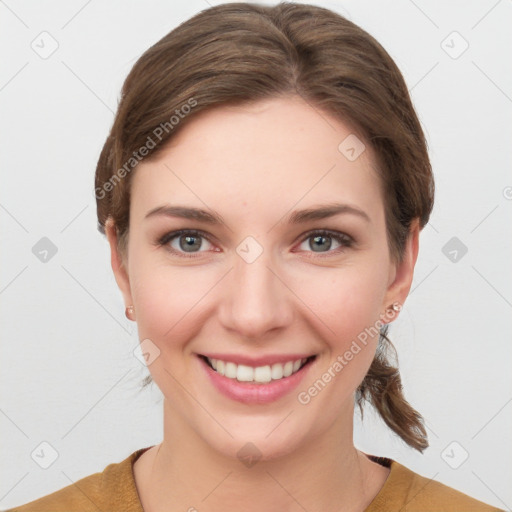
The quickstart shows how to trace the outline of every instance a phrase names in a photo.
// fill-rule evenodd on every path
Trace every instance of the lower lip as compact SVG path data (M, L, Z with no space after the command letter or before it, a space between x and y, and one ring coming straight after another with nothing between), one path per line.
M288 377L271 381L268 383L255 383L241 382L235 379L228 378L220 374L211 368L202 357L197 357L213 384L220 392L229 398L247 404L263 404L275 401L289 393L296 388L308 372L310 367L314 363L316 358L305 364L300 370Z

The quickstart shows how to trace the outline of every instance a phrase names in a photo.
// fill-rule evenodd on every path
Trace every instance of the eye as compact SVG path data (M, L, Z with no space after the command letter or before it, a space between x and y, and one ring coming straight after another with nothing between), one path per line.
M191 258L198 257L197 254L206 251L199 251L204 245L202 240L206 240L209 245L211 243L207 234L199 230L182 229L178 231L170 232L161 237L157 242L158 245L163 246L170 252L178 255L182 257ZM309 233L302 241L301 246L308 240L312 239L306 251L311 250L315 253L321 253L325 252L329 255L332 253L338 254L345 248L351 247L354 241L351 237L341 232L325 230L317 230ZM331 250L332 244L328 239L334 239L340 246L335 250ZM318 247L321 251L315 251Z
M184 229L166 234L158 240L158 245L165 246L172 253L185 257L192 258L196 257L193 253L197 253L196 249L200 249L203 245L202 240L206 240L211 243L205 233L198 230L188 230ZM175 241L178 242L173 246L171 242Z
M334 253L336 254L340 253L343 248L347 248L352 246L354 241L351 237L341 232L325 230L317 230L307 234L301 245L305 243L309 240L308 247L306 250L312 249L312 252L317 253L331 253L327 255ZM333 239L341 246L334 250L331 251L332 243L328 239ZM318 247L321 251L315 251Z

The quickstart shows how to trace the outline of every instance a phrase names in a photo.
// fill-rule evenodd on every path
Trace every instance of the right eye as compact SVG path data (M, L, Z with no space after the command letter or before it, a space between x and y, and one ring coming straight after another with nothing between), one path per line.
M167 233L158 240L158 244L165 247L168 251L181 257L190 258L198 257L195 254L206 251L196 251L193 249L200 249L203 245L202 240L204 239L211 243L206 233L196 230L184 229ZM177 241L177 245L172 246L172 242Z

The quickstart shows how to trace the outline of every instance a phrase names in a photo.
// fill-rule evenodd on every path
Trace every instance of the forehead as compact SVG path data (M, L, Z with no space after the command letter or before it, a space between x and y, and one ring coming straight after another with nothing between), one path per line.
M381 187L379 178L374 168L374 160L371 148L356 136L350 126L304 101L299 97L266 100L238 106L222 106L199 114L179 132L154 159L143 161L137 166L132 185L132 204L135 215L144 215L148 210L165 203L174 204L178 202L203 208L210 205L217 211L229 212L231 206L243 205L248 215L264 216L266 211L274 218L277 211L327 202L344 202L354 204L376 217L382 213Z

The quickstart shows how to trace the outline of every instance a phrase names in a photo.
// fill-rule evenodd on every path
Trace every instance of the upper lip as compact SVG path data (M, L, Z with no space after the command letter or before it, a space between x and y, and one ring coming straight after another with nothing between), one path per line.
M307 353L309 354L300 353L264 355L255 357L239 354L213 353L201 353L200 355L213 359L221 360L227 362L232 362L238 365L239 364L255 367L271 365L278 363L282 364L291 361L295 361L300 359L304 359L315 356L316 354Z

